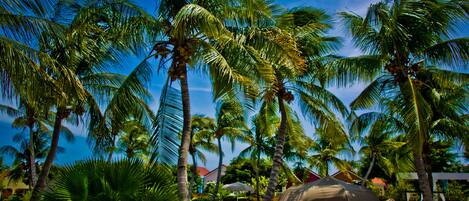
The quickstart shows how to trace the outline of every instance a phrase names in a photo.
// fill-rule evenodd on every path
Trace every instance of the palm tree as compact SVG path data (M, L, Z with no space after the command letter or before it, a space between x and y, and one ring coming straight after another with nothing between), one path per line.
M340 170L345 171L351 168L350 164L346 161L340 158L340 156L348 155L352 155L355 153L353 149L347 136L339 135L335 136L331 134L329 129L321 127L316 130L316 132L318 135L318 142L315 142L313 146L311 146L311 150L314 154L309 157L308 161L312 167L318 168L321 176L325 177L329 176L329 171L330 165L333 165Z
M141 160L124 160L114 161L110 163L104 160L96 160L80 161L71 166L58 169L58 174L49 188L44 193L43 200L70 200L74 201L83 200L125 200L134 201L141 200L148 201L152 200L156 201L177 200L177 189L173 182L173 178L170 172L166 167L154 165L145 165Z
M244 134L246 131L246 125L245 125L243 108L241 104L237 98L231 95L226 95L217 103L216 118L215 122L207 124L207 127L199 131L198 134L202 136L214 136L217 140L218 153L219 157L217 177L216 181L215 188L212 198L212 200L216 200L221 179L222 164L224 155L221 143L222 138L228 140L231 144L232 150L234 150L236 141L244 141Z
M363 145L359 151L364 156L371 159L371 161L365 175L363 176L364 181L361 185L365 185L370 174L373 169L374 165L376 164L388 174L390 175L396 173L399 165L394 164L400 164L403 162L394 163L394 159L397 153L406 150L406 142L401 142L392 136L397 136L402 135L392 127L392 121L384 121L380 119L373 122L367 122L368 125L364 127L360 127L358 132L359 123L360 125L363 122L359 122L363 118L358 117L355 124L352 123L352 127L357 128L357 134L360 135L366 133L366 136L360 137L360 141ZM363 114L367 116L367 113ZM353 127L355 125L358 127Z
M106 78L111 82L107 84L95 84L91 87L105 88L105 98L109 99L105 108L102 113L99 108L94 109L100 121L92 122L89 126L89 140L94 141L94 148L95 152L108 151L108 161L111 161L118 140L119 134L123 133L130 134L131 130L137 128L140 134L151 131L152 124L155 116L148 104L152 98L151 94L144 86L149 82L151 75L151 70L150 65L146 62L141 62L127 77L119 74L105 72L97 74L92 74L83 79L85 87L88 86L88 79L92 82L97 78L99 79ZM129 138L131 135L127 135Z
M150 132L140 121L136 120L129 120L123 124L122 134L120 136L118 143L119 150L126 153L127 158L131 159L130 158L146 156L148 153L150 138Z
M240 152L239 157L250 157L254 163L253 165L255 172L256 176L255 178L256 184L260 184L259 177L260 179L259 170L259 164L261 159L261 155L271 155L273 152L272 148L269 143L270 140L274 135L278 127L279 122L279 118L276 114L276 109L273 104L269 104L263 103L260 110L258 114L253 117L252 123L253 127L250 132L247 132L246 140L249 144L249 146ZM257 185L255 190L257 200L261 200L260 193L259 185Z
M253 65L253 61L260 56L245 46L225 28L224 23L229 20L235 20L238 14L234 11L244 5L246 1L192 0L160 0L158 11L160 16L158 20L163 28L160 32L164 37L159 38L153 49L159 57L162 68L170 60L168 74L172 81L179 80L182 103L183 122L181 143L179 147L178 164L178 180L180 200L187 201L189 193L187 185L187 155L189 150L191 125L190 100L188 82L188 67L197 67L205 71L211 76L215 98L219 98L237 84L241 84L251 89L253 84L252 80L245 78L242 73L249 72L269 76L272 72L267 68L260 69L261 65ZM224 56L229 54L229 58Z
M28 164L30 165L29 170L30 170L29 175L30 181L29 183L30 187L35 185L37 180L36 171L36 166L35 168L36 163L34 146L34 137L35 129L39 130L39 126L44 128L49 123L43 117L39 117L38 114L32 105L32 104L25 103L25 101L21 101L19 107L15 108L8 105L0 105L0 111L4 114L6 114L11 117L15 118L13 123L14 127L21 128L21 127L29 129L29 155L29 160L30 160Z
M201 160L206 165L206 157L203 151L211 153L216 153L219 149L217 145L212 142L214 135L206 135L212 133L208 132L202 132L203 130L212 128L215 124L214 119L198 115L194 115L192 118L191 141L189 151L192 158L192 175L189 189L190 199L192 196L192 189L195 183L195 179L198 175L197 170L197 160Z
M41 102L46 108L47 113L51 107L55 109L51 147L33 193L32 200L37 200L39 191L45 187L46 179L55 156L61 131L63 120L68 119L72 113L79 117L88 111L90 122L97 122L98 116L95 111L98 107L97 102L91 95L91 91L81 81L95 70L106 66L107 61L117 61L116 52L126 50L143 39L140 35L131 35L129 31L138 31L144 26L140 23L131 22L142 13L140 9L124 1L103 3L90 1L76 2L68 2L42 1L34 3L18 2L1 4L2 20L2 26L6 31L2 32L2 42L8 47L2 51L2 62L13 69L4 68L6 80L11 80L12 84L2 83L5 88L11 89L26 100L38 100L33 98L41 96L46 100ZM31 79L25 80L19 73L27 72ZM17 70L32 65L31 70L21 71ZM94 84L105 79L93 79ZM11 53L18 54L18 58L11 57ZM104 10L113 11L98 14ZM29 44L35 40L38 44ZM24 16L24 12L29 14Z
M432 87L425 84L417 75L423 71L433 75L433 79L440 75L439 80L444 81L454 80L456 73L436 67L428 68L435 65L445 65L454 67L464 64L469 57L468 47L469 39L465 38L451 38L451 30L457 30L457 20L467 18L465 6L462 1L396 1L392 2L381 2L370 6L365 17L345 12L341 14L354 39L356 46L369 55L344 59L335 63L351 79L364 78L370 80L383 69L385 73L373 81L351 105L354 110L368 108L376 103L380 96L385 96L391 94L398 94L402 101L400 107L394 108L400 112L407 125L406 134L410 136L410 142L413 146L414 161L419 179L420 188L423 192L425 201L432 201L432 195L424 160L422 154L422 150L429 133L429 121L432 117L432 109L421 93L427 88L430 92Z
M267 190L264 196L264 200L269 201L273 199L274 194L280 169L283 163L284 147L289 127L293 125L286 108L285 102L290 103L298 97L297 101L301 106L303 115L309 118L315 123L319 125L329 122L337 123L330 120L337 114L333 113L336 111L345 116L348 112L346 108L338 98L324 88L322 84L327 82L321 80L322 75L314 74L324 67L324 63L325 59L320 59L329 53L337 42L337 38L324 36L324 32L330 28L329 22L329 18L324 11L311 8L306 8L302 9L294 9L285 13L276 21L268 26L250 30L248 41L258 45L252 45L267 55L266 61L272 68L274 72L274 78L272 82L265 84L262 98L268 102L273 102L278 105L280 116L280 124L279 129L276 135L276 145L273 157L273 166ZM258 43L258 41L266 41L263 43Z
M23 133L19 133L14 136L13 139L14 142L19 144L19 148L11 145L7 145L0 147L0 153L8 155L14 158L13 164L8 173L9 178L13 180L18 180L22 179L29 185L30 191L34 186L34 178L31 172L33 172L32 167L36 168L34 171L40 170L40 164L46 156L48 151L51 147L47 144L50 138L50 132L46 130L39 130L33 132L33 142L35 153L30 152L30 140L24 137ZM67 139L71 141L73 138L73 134L67 133ZM66 150L62 147L58 147L58 153L62 153ZM32 162L34 165L29 164ZM32 157L35 160L31 160Z

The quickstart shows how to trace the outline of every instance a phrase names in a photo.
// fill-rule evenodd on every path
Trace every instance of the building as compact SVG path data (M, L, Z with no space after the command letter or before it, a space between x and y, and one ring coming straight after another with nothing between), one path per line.
M333 177L339 180L349 183L359 183L363 181L364 179L358 175L354 172L349 170L345 171L339 171L332 175L331 177Z
M215 168L206 174L203 179L204 183L204 187L205 186L210 182L216 182L217 177L218 173L218 168ZM227 166L226 165L222 165L221 168L221 176L223 176L225 175Z
M197 175L200 177L205 177L205 174L206 176L209 172L209 170L204 167L197 167Z
M0 200L7 200L10 196L14 195L18 195L20 196L27 192L29 190L29 186L24 183L21 181L11 181L6 175L2 174L1 176L0 174L0 187L4 187L2 188L1 189Z
M299 171L294 173L297 178L303 183L308 183L313 182L317 180L321 179L320 175L319 175L313 171L309 169L305 168L301 171ZM294 185L294 184L289 180L286 187L288 188Z

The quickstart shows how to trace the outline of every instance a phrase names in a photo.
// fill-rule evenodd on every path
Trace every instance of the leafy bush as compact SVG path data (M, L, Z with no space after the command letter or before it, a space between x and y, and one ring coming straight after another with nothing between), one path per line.
M155 165L144 165L142 161L138 160L129 160L127 159L108 163L102 160L91 160L78 162L71 166L64 167L59 170L56 178L51 182L50 189L43 193L43 200L54 201L58 200L77 201L92 201L121 200L132 201L136 200L141 201L160 201L177 200L177 190L170 172L167 168Z

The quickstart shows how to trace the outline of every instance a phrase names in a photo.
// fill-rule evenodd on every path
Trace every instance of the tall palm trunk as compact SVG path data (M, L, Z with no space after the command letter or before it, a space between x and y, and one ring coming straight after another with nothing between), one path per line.
M431 201L433 200L432 196L432 192L430 186L427 173L425 169L425 166L423 158L421 153L418 153L415 149L414 152L414 160L416 171L418 176L419 186L423 194L423 201Z
M430 182L430 189L431 189L433 193L433 191L436 187L433 183L433 177L432 173L431 160L430 158L431 150L430 144L427 140L424 144L423 153L423 160L425 165L425 169L427 173L429 182Z
M425 162L421 152L425 145L427 139L425 138L423 142L423 146L419 147L420 148L415 147L413 148L414 162L418 178L420 190L422 191L423 195L423 201L431 201L433 200L432 195L432 191L431 186L428 175L426 169ZM399 83L399 87L402 94L403 93L404 97L408 97L409 98L405 100L414 100L413 96L415 96L413 94L409 94L405 88L404 84L407 82L410 82L412 91L416 90L412 84L412 81L409 76L406 76L407 80ZM410 103L413 104L415 103Z
M37 178L36 171L35 157L34 140L34 136L33 125L30 124L29 127L29 150L29 155L30 153L29 159L30 177L29 186L30 190L35 186Z
M196 159L195 154L194 152L191 152L192 162L193 162L192 171L192 176L189 187L189 197L191 200L192 196L192 190L195 183L195 179L197 176L197 163Z
M270 201L273 199L278 180L278 177L281 165L282 165L283 149L284 148L287 122L287 115L284 103L282 98L279 94L278 99L279 104L279 108L281 115L281 121L279 129L276 138L276 147L275 152L273 158L273 163L270 177L267 189L266 190L264 197L264 201Z
M188 190L187 171L187 157L189 149L190 141L191 116L190 111L190 99L187 78L187 70L185 66L182 70L181 76L179 77L180 81L181 93L182 97L183 117L183 128L180 148L179 149L179 154L177 171L177 175L179 195L180 200L185 201L190 201Z
M374 165L376 158L375 154L372 154L372 159L368 169L364 177L364 182L363 180L362 186L365 186L369 176Z
M220 185L221 175L222 167L223 157L223 153L221 143L221 136L217 137L217 138L219 158L217 173L216 183L213 195L211 200L213 201L217 198L218 190Z
M29 138L29 155L30 153L29 160L30 177L29 186L30 191L35 186L37 179L36 171L35 156L34 138L35 138L33 129L35 124L34 113L29 105L30 104L26 104L26 111L28 118Z
M256 188L255 190L257 201L260 201L261 197L260 199L260 191L259 187L260 183L259 173L260 159L260 150L259 150L260 148L258 147L256 159L255 173L256 175Z
M108 158L107 161L108 163L112 162L113 154L115 147L116 135L112 134L112 144L108 154Z
M50 148L42 169L41 173L35 186L30 200L33 201L39 201L40 199L40 193L45 189L46 185L46 180L48 176L54 160L57 150L62 123L63 119L64 119L68 116L70 112L64 108L58 108L55 120Z

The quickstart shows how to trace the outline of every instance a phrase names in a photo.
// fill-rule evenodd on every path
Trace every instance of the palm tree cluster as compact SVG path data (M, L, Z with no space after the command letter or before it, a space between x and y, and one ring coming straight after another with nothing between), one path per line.
M204 152L216 153L219 157L216 187L211 199L216 201L221 180L221 169L225 151L221 141L230 142L233 151L237 141L250 145L239 155L252 158L255 171L263 157L271 158L272 166L263 201L274 200L281 171L294 183L302 183L289 168L290 163L307 164L327 177L332 166L342 170L353 169L350 159L355 153L353 142L359 142L363 145L359 153L370 160L363 184L377 166L389 174L416 170L424 201L432 200L431 160L428 154L434 139L460 142L469 146L467 103L467 74L463 72L469 58L469 38L453 38L461 24L467 22L469 6L464 0L404 0L384 1L370 5L364 17L351 12L338 13L355 44L365 55L354 57L339 56L340 38L330 35L334 21L324 10L308 7L286 9L267 0L157 0L157 13L152 15L128 0L8 0L0 2L0 83L4 105L0 106L0 112L14 118L13 126L28 132L28 138L20 134L14 138L21 147L3 146L1 151L15 156L14 169L8 173L26 181L32 190L31 200L177 200L188 201L192 199L198 161L207 162ZM94 152L107 160L91 160L60 168L53 179L48 178L56 153L63 151L58 142L62 134L71 139L71 131L66 126L83 126ZM202 73L209 77L216 109L215 118L191 114L190 79L191 71ZM330 91L330 87L346 87L358 83L369 83L349 106ZM152 72L165 73L158 110L149 107L153 99L148 85L151 81ZM130 56L142 59L138 65L131 68L124 66L123 59ZM309 120L315 132L302 129L301 118ZM177 176L173 180L165 170L166 166L176 167ZM129 160L115 160L117 154L123 154ZM188 170L188 156L192 157L192 170ZM260 200L261 196L257 187L256 198ZM193 174L188 182L188 172ZM129 73L121 74L122 69Z

